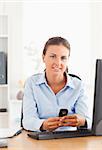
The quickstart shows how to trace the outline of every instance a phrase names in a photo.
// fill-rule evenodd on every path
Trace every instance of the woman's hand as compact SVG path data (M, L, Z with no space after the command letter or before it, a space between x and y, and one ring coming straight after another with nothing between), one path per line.
M85 118L78 114L75 114L66 116L60 118L60 122L61 122L60 126L70 126L75 127L84 126L85 124Z
M78 114L75 114L71 115L60 117L49 118L44 121L42 125L42 129L45 130L52 131L58 128L59 127L66 126L70 126L75 127L84 126L85 124L85 118Z
M58 128L59 126L60 128L60 117L55 117L53 118L49 118L44 121L42 125L42 129L45 130L52 131Z

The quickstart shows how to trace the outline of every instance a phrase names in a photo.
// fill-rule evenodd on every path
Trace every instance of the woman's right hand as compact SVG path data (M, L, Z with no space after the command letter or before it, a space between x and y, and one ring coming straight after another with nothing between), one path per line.
M59 117L55 117L53 118L49 118L44 121L42 125L42 128L43 130L52 131L58 128L59 126L60 128L60 118Z

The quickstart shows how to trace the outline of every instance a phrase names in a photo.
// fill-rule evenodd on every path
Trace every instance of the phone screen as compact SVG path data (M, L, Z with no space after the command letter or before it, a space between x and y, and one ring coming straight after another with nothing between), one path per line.
M60 109L59 116L60 117L66 116L68 113L68 109Z

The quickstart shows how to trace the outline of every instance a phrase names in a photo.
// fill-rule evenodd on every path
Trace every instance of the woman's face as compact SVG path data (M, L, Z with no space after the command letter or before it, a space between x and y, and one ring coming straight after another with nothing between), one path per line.
M69 51L65 46L61 45L49 45L48 47L45 55L43 55L43 60L45 64L47 73L51 75L62 75L66 70L66 69L68 62L69 55Z

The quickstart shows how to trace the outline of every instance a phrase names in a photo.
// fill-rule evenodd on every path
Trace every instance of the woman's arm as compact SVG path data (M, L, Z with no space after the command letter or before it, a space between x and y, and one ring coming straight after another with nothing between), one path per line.
M29 78L26 82L24 91L23 104L23 125L24 129L34 131L36 131L40 129L40 127L44 121L46 119L41 119L40 120L39 115L37 111L37 106L36 101L34 95L34 91L33 91L31 78Z

